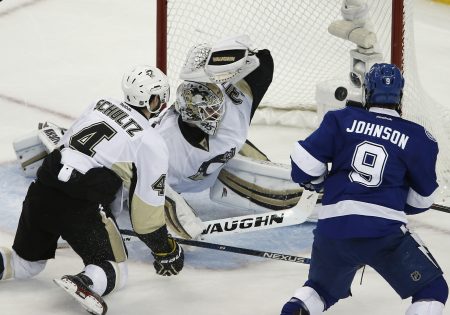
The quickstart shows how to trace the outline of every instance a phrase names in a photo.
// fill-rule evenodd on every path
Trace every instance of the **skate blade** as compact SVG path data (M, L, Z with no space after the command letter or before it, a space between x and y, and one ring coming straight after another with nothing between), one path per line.
M54 283L60 287L66 292L72 296L76 301L82 305L82 306L88 313L96 315L104 315L107 311L107 307L106 303L102 300L100 301L95 297L91 295L86 295L82 292L78 290L78 286L70 280L66 279L53 279Z

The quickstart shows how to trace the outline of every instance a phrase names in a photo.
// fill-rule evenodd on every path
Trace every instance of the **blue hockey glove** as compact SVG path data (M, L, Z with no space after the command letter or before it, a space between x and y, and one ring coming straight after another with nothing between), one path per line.
M311 315L302 301L294 297L292 297L283 307L280 315Z
M311 191L315 191L319 193L323 192L324 184L325 179L327 175L327 173L324 174L315 179L305 183L300 183L300 186L307 190Z
M318 185L316 184L311 183L313 182L309 182L307 183L303 183L299 185L305 189L305 190L314 191L319 193L323 192L323 184Z

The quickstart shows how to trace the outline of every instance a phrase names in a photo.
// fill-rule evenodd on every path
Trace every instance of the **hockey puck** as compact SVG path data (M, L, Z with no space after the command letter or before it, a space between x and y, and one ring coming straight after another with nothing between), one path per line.
M344 87L338 87L335 91L335 98L340 101L341 101L345 100L348 94L348 92L346 88Z

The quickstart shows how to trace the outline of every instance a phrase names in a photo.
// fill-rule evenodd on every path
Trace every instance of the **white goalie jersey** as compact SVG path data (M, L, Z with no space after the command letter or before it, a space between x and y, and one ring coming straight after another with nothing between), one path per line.
M142 115L127 105L116 101L102 99L91 105L67 131L60 142L65 147L61 150L62 158L61 163L70 166L83 173L93 167L104 166L112 170L123 180L125 188L130 192L131 207L130 211L133 227L137 233L144 234L151 233L165 224L164 209L165 196L164 194L165 180L168 168L168 151L164 141L161 137L151 126L148 120Z
M169 166L170 172L167 183L178 193L187 192L199 192L209 188L213 185L221 169L241 148L247 138L251 115L253 97L248 84L243 80L234 85L229 84L224 86L225 102L225 114L215 135L208 135L202 132L198 128L190 126L182 121L180 116L174 109L170 109L159 124L155 128L163 137L168 147L170 155Z

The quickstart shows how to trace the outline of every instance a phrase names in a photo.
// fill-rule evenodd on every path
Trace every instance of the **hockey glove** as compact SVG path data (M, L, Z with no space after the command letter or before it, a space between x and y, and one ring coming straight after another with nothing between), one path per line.
M302 301L294 297L292 297L283 307L281 313L281 315L308 315L310 314L308 310Z
M315 191L319 193L321 193L323 192L324 184L325 179L327 175L327 173L326 173L321 176L309 182L304 183L300 183L300 186L307 190L311 191Z
M182 248L174 239L169 236L168 240L172 247L172 251L168 253L152 253L155 259L153 264L157 274L164 276L169 276L176 275L183 269L184 261L184 253Z
M221 84L228 82L234 84L245 77L259 66L259 58L255 56L255 51L250 49L251 43L250 39L248 35L239 35L233 37L225 38L212 45L206 43L195 45L190 49L180 74L180 79L189 81L214 83Z

